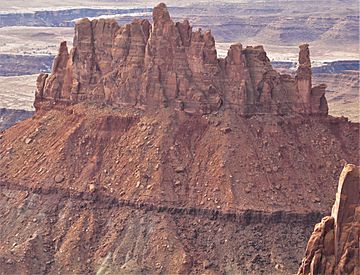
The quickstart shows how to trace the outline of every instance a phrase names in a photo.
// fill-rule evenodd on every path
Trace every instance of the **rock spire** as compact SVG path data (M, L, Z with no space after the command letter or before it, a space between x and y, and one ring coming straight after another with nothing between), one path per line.
M146 20L135 19L132 23L120 27L114 19L102 19L96 20L82 19L76 23L73 47L69 53L65 42L61 43L58 56L54 60L53 70L49 76L42 74L38 79L35 106L38 109L44 106L62 102L74 103L86 100L106 103L117 106L122 105L130 105L140 108L155 109L163 107L169 107L189 113L210 113L222 108L231 109L243 115L261 113L284 114L293 112L308 114L327 114L327 104L324 96L325 86L312 87L309 51L307 44L300 46L299 67L295 79L288 75L282 75L274 70L262 46L244 48L240 43L231 46L225 58L218 58L213 37L211 31L193 30L188 21L173 23L165 4L161 3L153 9L153 24Z

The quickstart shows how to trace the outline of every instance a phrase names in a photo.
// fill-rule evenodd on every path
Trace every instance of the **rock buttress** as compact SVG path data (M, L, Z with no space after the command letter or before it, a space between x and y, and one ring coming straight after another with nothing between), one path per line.
M360 230L360 167L355 165L347 164L344 168L340 176L335 202L333 206L331 216L324 217L321 222L316 225L307 246L305 256L297 274L360 274L359 246Z

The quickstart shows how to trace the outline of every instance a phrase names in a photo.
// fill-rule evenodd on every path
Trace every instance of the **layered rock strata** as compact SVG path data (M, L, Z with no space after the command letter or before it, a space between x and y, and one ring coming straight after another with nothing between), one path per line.
M215 46L215 41L210 31L193 31L188 21L174 23L171 19L165 4L160 4L153 9L153 24L146 20L135 20L130 24L119 26L115 20L107 19L92 20L82 19L76 23L73 47L69 53L66 42L61 43L59 53L54 62L51 75L41 74L38 80L35 105L37 109L48 103L65 102L74 103L86 100L102 102L116 106L129 105L144 108L170 107L190 113L210 113L223 108L230 108L242 114L266 113L283 114L294 112L309 114L327 114L327 103L324 95L325 85L311 87L311 68L308 45L300 45L299 68L295 78L280 74L273 69L262 46L244 48L241 44L231 45L226 58L218 58Z
M300 267L298 274L360 274L360 256L359 252L360 226L360 167L348 164L344 168L340 176L339 184L335 202L330 216L323 218L321 222L316 225L308 243L305 256Z

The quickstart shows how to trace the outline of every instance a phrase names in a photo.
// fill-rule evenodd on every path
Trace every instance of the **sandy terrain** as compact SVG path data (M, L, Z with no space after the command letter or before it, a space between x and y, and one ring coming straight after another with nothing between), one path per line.
M40 27L4 27L0 29L0 54L21 54L38 55L49 54L53 55L57 53L58 47L61 41L67 40L71 44L72 39L74 30L71 28L62 28Z
M24 75L26 76L6 77L0 77L0 108L21 109L30 111L34 110L33 105L35 89L35 84L37 75Z

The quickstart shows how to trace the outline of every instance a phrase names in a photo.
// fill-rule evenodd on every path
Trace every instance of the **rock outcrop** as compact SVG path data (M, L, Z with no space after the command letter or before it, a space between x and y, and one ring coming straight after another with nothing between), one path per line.
M298 274L360 274L360 268L359 240L360 236L360 167L348 164L344 168L340 176L339 184L335 202L330 216L323 218L321 222L317 224L307 246L305 257L299 270Z
M38 83L35 104L36 108L58 102L74 103L87 100L107 103L115 106L128 105L144 108L170 107L190 113L210 113L221 108L230 108L241 114L248 115L259 113L285 114L294 112L308 114L327 114L327 104L324 96L325 86L311 87L311 69L308 45L300 45L299 67L296 78L280 74L273 69L262 46L243 48L241 44L231 45L226 58L218 58L215 46L215 41L210 31L202 32L202 30L193 31L188 21L174 23L171 19L165 4L160 4L153 9L153 24L146 20L135 20L130 24L119 26L115 20L104 19L94 20L82 19L76 23L73 47L69 53L65 41L61 44L59 53L54 62L51 76L40 75Z
M228 274L292 274L296 272L313 225L332 206L336 180L344 160L358 164L359 141L359 125L344 119L310 114L326 114L326 101L323 94L324 86L312 87L308 45L301 46L299 71L296 78L277 73L271 66L262 47L244 47L240 44L231 45L226 59L217 58L214 39L210 32L193 32L188 21L173 24L165 6L161 4L154 9L154 23L141 19L121 27L113 20L82 20L77 23L73 49L69 52L66 43L62 43L51 74L41 74L37 81L36 107L39 111L32 118L15 125L0 134L0 274ZM324 232L334 224L347 224L349 213L327 223ZM335 234L339 237L336 247L343 246L343 229L333 234L333 247L329 251L335 255ZM345 242L344 249L350 255L353 243ZM338 213L352 201L339 202ZM87 104L89 100L106 104ZM245 116L255 113L267 113L263 115Z

